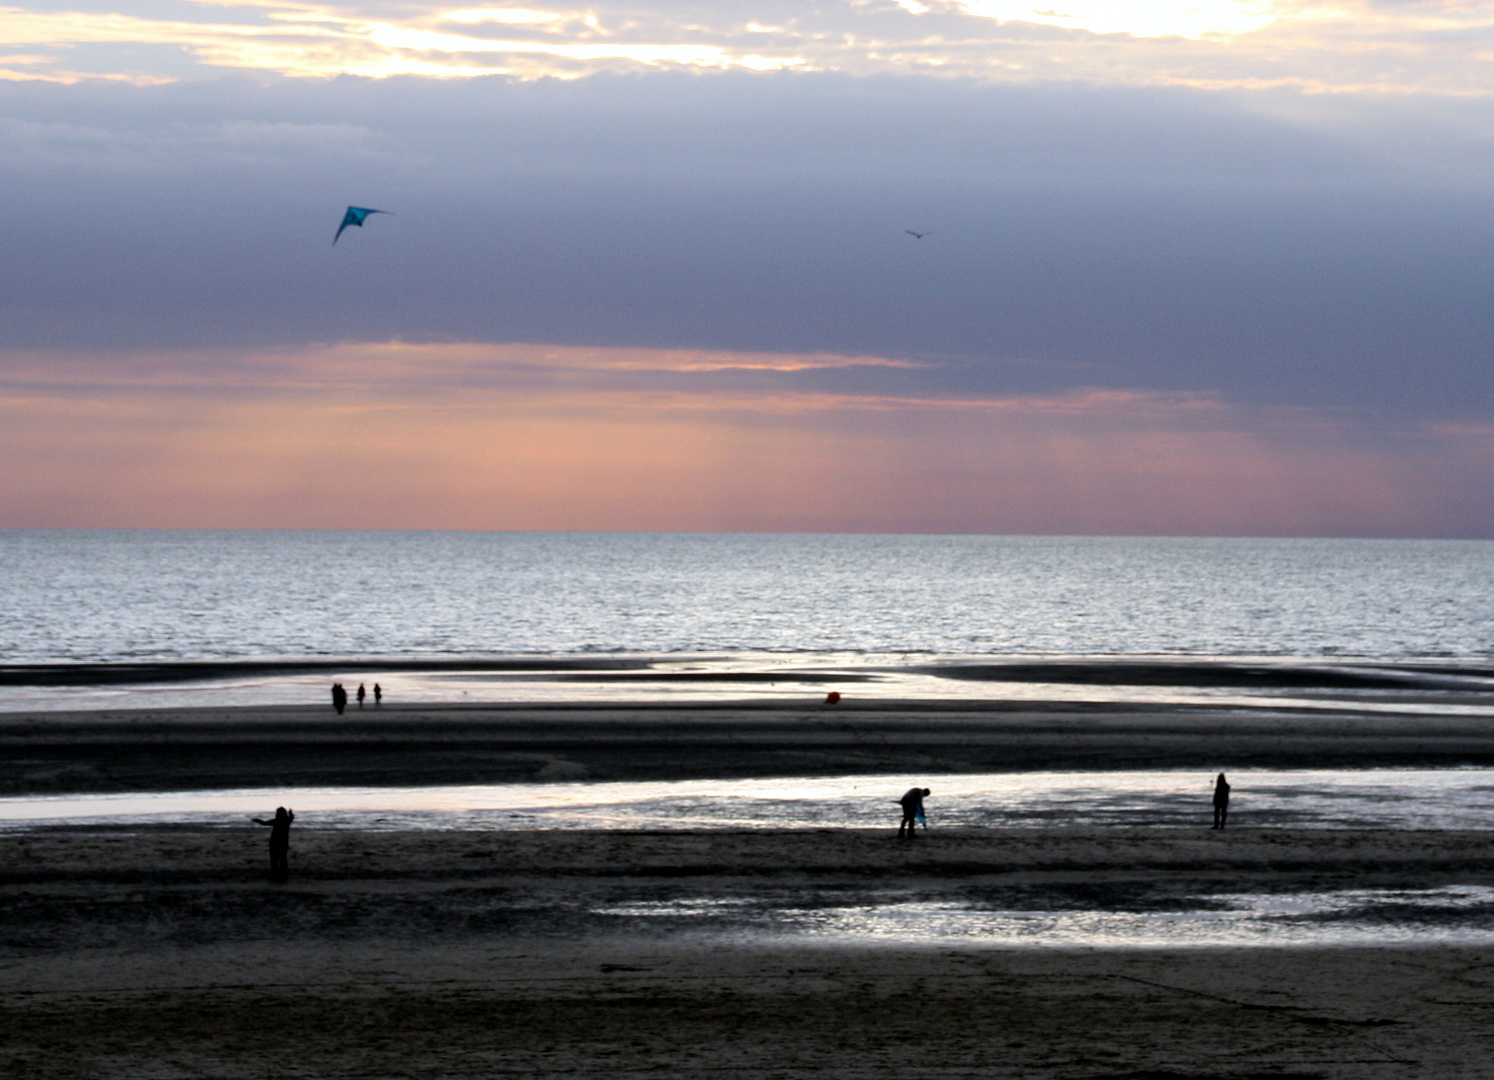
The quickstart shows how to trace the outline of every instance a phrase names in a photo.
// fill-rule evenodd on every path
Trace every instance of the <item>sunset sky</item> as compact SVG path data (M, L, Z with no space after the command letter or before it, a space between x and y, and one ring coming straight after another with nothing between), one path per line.
M326 527L1079 533L1494 537L1494 2L1011 2L642 0L577 7L468 7L390 0L319 4L260 0L54 0L0 14L0 527ZM348 203L394 211L330 241Z

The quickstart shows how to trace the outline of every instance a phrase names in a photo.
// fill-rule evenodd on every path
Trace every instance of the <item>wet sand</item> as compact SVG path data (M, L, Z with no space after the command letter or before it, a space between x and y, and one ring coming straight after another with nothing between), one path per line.
M791 654L772 654L773 664L763 664L763 654L733 662L731 655L521 655L517 656L279 657L121 661L22 662L0 664L0 686L84 686L185 683L312 674L365 681L393 673L484 674L499 682L506 678L552 677L577 682L773 683L792 679L826 685L862 683L910 671L963 681L1112 686L1231 687L1429 691L1458 689L1484 694L1494 691L1494 668L1475 662L1272 657L1255 659L1197 656L948 657L939 660L900 658L845 665L830 657L792 659Z
M42 1078L220 1076L248 1077L731 1076L751 1077L1480 1077L1494 1074L1486 1051L1494 1031L1494 948L1005 948L964 941L927 945L778 938L731 914L660 920L615 915L630 903L688 900L702 906L775 894L808 906L902 897L957 900L1004 891L1038 905L1160 906L1193 892L1494 883L1494 836L1480 833L1328 832L1120 829L931 833L910 845L884 833L846 830L732 833L363 833L296 828L289 886L264 881L264 833L252 829L56 830L0 835L0 1075Z
M46 829L0 834L0 1078L660 1076L1165 1078L1494 1076L1494 947L1449 944L1393 947L1015 948L961 938L929 944L774 933L766 907L832 908L863 903L978 903L1027 909L1167 912L1210 895L1494 885L1494 833L1467 832L1133 829L936 830L902 845L888 831L622 832L364 832L307 828L295 826L289 886L266 882L265 830L186 827ZM848 702L839 707L757 702L737 705L390 707L337 717L322 707L23 714L0 716L0 792L10 794L346 784L492 783L548 779L646 779L1064 769L1494 765L1494 732L1485 718L1332 711L924 702Z
M243 707L0 714L0 795L270 787L478 784L580 779L621 780L1130 769L1350 768L1494 766L1494 725L1487 717L1363 711L1350 706L1313 709L966 701L848 701L828 707L799 700L704 704L518 705L389 705L336 715L327 707Z

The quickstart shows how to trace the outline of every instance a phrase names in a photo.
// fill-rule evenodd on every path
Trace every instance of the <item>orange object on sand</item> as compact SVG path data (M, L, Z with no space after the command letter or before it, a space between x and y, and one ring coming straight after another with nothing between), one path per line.
M831 705L838 704L841 699L841 694L837 691L832 691L827 694L824 703Z

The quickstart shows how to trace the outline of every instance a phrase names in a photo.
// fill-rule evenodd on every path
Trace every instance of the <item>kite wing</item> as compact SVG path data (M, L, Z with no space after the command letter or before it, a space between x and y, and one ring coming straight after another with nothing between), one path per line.
M334 246L344 230L350 226L362 227L368 215L379 213L390 214L391 212L370 208L349 206L332 242Z

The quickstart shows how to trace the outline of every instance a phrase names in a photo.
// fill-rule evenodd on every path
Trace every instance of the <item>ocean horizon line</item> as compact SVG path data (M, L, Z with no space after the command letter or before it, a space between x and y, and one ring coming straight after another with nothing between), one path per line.
M755 538L790 537L932 539L1093 540L1221 541L1307 543L1377 543L1494 544L1494 536L1472 535L1206 532L1188 533L1160 532L1056 532L1034 531L989 532L956 530L912 531L861 530L685 529L602 529L535 528L489 529L450 527L398 528L390 527L265 525L229 526L158 525L144 526L0 525L0 534L201 534L207 535L306 534L524 536L631 537L732 537Z

